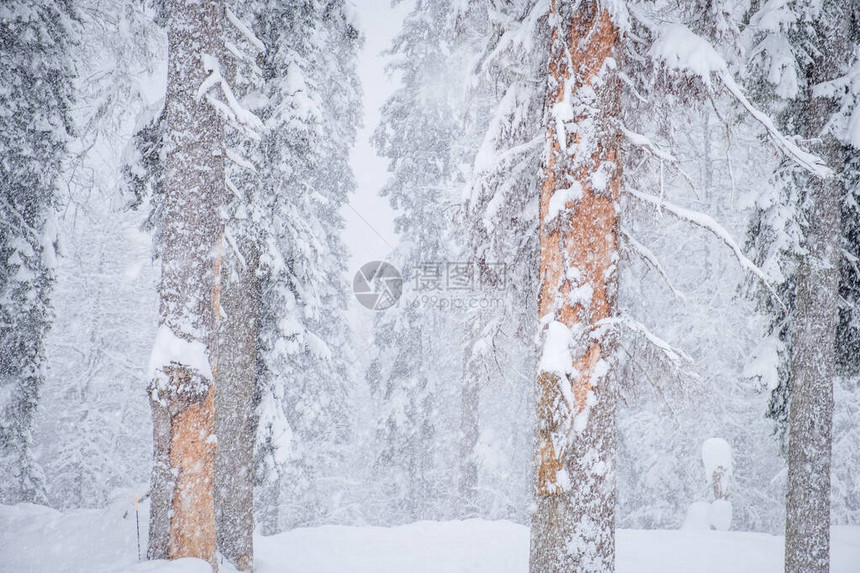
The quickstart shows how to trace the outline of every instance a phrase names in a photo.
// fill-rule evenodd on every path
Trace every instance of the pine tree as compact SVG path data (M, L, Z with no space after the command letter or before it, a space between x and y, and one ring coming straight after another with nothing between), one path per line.
M501 295L502 307L476 311L467 317L463 374L463 415L461 421L463 475L483 492L508 491L508 497L526 492L531 479L526 471L506 475L495 468L481 468L478 448L489 445L481 439L484 428L497 433L501 428L478 424L477 413L489 405L491 394L500 394L506 402L523 405L532 403L530 389L521 383L522 373L535 371L534 346L537 306L536 291L538 259L538 205L540 160L543 146L542 118L544 102L545 27L540 25L544 7L538 2L525 0L516 2L500 2L485 6L483 14L480 3L471 3L458 33L475 36L461 41L475 53L471 66L473 77L466 97L465 127L460 146L471 153L461 217L467 232L463 257L475 262L479 274L494 269L503 291L482 291L483 296ZM464 482L461 487L467 508L473 502L466 496L475 496L481 514L526 520L526 513L511 509L510 497L505 501L506 510L498 514L497 500L477 497ZM532 433L522 430L507 439L524 445L532 443ZM481 391L483 387L494 387L494 392Z
M0 396L0 475L0 503L46 503L44 476L34 461L31 449L31 428L45 376L45 336L53 317L51 302L57 246L56 204L58 179L62 171L70 125L69 110L72 99L70 51L73 13L73 4L67 0L37 3L14 1L5 3L0 11L0 105L4 111L0 119L0 254Z
M349 438L350 347L345 313L349 288L345 281L346 249L339 235L344 224L340 211L354 185L347 154L358 130L360 89L355 69L356 53L361 41L346 2L313 0L271 1L245 6L246 13L253 14L253 31L266 48L260 61L262 80L255 109L267 127L252 162L258 165L259 185L249 217L259 228L260 259L259 412L256 453L256 474L260 492L258 506L262 530L270 534L285 526L308 525L331 521L337 508L333 503L345 482L340 473ZM322 476L330 478L324 490Z
M689 502L711 496L701 482L700 444L715 435L731 442L738 468L732 499L734 528L774 532L781 521L778 487L771 481L780 470L773 443L766 439L771 427L759 416L766 398L757 382L749 381L747 369L756 365L751 355L759 340L759 321L752 309L753 303L737 295L749 273L716 234L696 232L690 220L676 219L655 204L643 204L627 190L642 190L656 199L705 215L725 229L725 236L741 236L749 214L746 206L761 193L762 183L778 160L771 146L761 144L762 130L752 116L739 113L737 101L712 74L698 75L672 69L654 57L655 48L663 43L668 28L680 25L697 35L733 72L739 67L738 29L743 12L732 5L718 2L684 3L659 2L638 4L629 25L622 62L626 168L620 208L620 277L619 305L622 329L619 342L618 479L618 528L674 528L682 523ZM673 349L670 354L653 343L657 338Z
M619 117L620 87L614 62L620 35L608 11L595 2L584 2L572 10L570 5L553 6L550 16L553 25L546 115L547 143L540 200L540 276L539 321L544 326L542 355L538 370L538 457L536 473L537 508L532 520L531 571L608 571L614 569L615 473L615 389L609 374L613 367L615 334L608 322L616 318L617 274L617 203L621 180L620 134L614 120Z
M839 344L849 340L851 324L839 320L840 273L844 235L851 230L841 220L841 213L850 203L845 183L851 183L851 171L847 169L851 145L857 145L847 114L854 105L856 94L849 86L852 58L856 59L860 18L853 2L837 1L795 1L784 5L763 4L751 18L752 32L760 44L751 66L759 81L759 90L779 111L780 124L797 131L837 174L830 178L814 177L785 165L774 187L782 193L759 217L759 232L769 232L771 255L789 259L781 265L791 305L777 319L788 357L771 404L771 415L788 426L788 488L786 504L786 571L827 571L829 567L833 391ZM781 211L789 214L780 218L772 215ZM842 290L850 290L850 284L843 283Z
M451 266L455 263L450 209L456 198L455 191L462 182L455 147L461 127L458 120L462 107L462 67L454 33L459 11L449 0L421 0L413 6L389 52L395 58L389 68L402 74L401 85L382 107L382 119L372 138L381 156L388 158L391 177L380 192L398 212L394 231L400 235L399 245L388 259L402 274L404 291L398 306L381 312L372 323L377 350L366 376L379 407L376 423L377 452L372 475L380 490L373 496L383 502L372 510L385 522L440 518L450 515L455 487L444 474L447 459L453 461L457 445L450 435L440 431L439 425L458 415L445 409L460 365L456 361L456 341L462 337L461 324L453 312L433 307L431 300L442 300L448 273L460 269L469 274L469 265Z
M165 105L165 135L167 148L164 177L165 195L164 199L160 326L150 362L154 377L150 387L154 449L148 558L198 557L214 563L216 540L213 498L214 434L214 375L216 371L223 222L219 210L225 199L225 137L223 116L230 102L229 88L225 85L221 67L225 54L222 24L225 15L223 2L200 5L177 2L170 6L168 33L168 78ZM225 93L226 104L218 98L216 88Z
M538 411L537 511L533 517L532 566L537 570L563 568L582 559L582 567L604 570L612 567L614 542L615 390L611 388L620 373L614 353L601 354L601 344L613 347L617 338L614 328L623 324L676 367L682 354L673 350L641 324L618 315L614 302L617 288L616 200L602 197L606 209L577 223L578 204L600 203L591 190L595 188L620 192L620 149L621 141L649 156L638 158L637 171L652 158L661 166L677 162L650 139L621 127L620 122L635 121L635 112L646 108L621 99L621 79L628 86L631 98L646 103L647 109L663 111L720 94L747 110L780 150L803 168L817 175L826 171L820 160L783 136L769 119L751 104L731 73L738 54L736 12L721 3L691 3L679 11L673 2L610 3L569 2L554 9L547 20L554 39L547 85L546 124L550 133L564 131L555 152L573 167L560 163L559 192L555 191L547 161L555 156L548 142L541 207L541 315L546 315L545 304L553 313L540 323L545 341L541 357L542 389ZM743 268L762 281L765 275L746 258L727 231L709 216L665 201L661 195L639 192L637 183L625 178L625 196L635 203L656 208L711 232L729 246ZM611 44L580 58L574 57L582 46L568 37L586 21L597 26L581 45L602 41ZM596 231L596 242L577 252L575 245L565 251L562 238L585 233L599 223L606 223L606 229ZM616 81L584 86L599 72L607 74ZM538 8L521 16L521 21L542 21ZM721 55L708 41L728 40ZM499 208L499 202L487 201L488 218ZM583 446L590 456L566 453ZM594 397L591 383L608 396ZM591 451L584 442L583 434L593 440ZM583 510L591 516L586 521L576 517ZM571 377L571 382L556 385L560 377ZM546 247L557 248L554 262ZM623 75L615 76L619 65L626 65ZM580 95L591 102L588 106L575 99ZM595 481L594 471L601 486L588 491ZM566 82L565 69L570 66L571 82ZM594 272L600 260L607 268Z
M218 347L218 369L216 374L214 429L219 442L215 457L214 495L217 541L220 554L240 571L251 571L254 563L254 447L257 432L259 392L258 342L260 334L259 319L262 302L259 273L260 243L259 220L252 217L255 198L259 193L260 167L249 160L259 154L258 145L264 130L262 122L248 110L241 108L242 120L229 121L225 141L229 160L225 166L226 184L231 193L226 201L225 250L221 272L221 324ZM237 100L247 103L249 94L256 93L262 84L262 73L256 61L265 48L245 21L253 21L253 14L245 12L243 3L233 3L234 12L228 5L225 41L231 49L224 65L231 91Z
M75 48L70 55L78 74L74 86L76 103L69 113L76 136L69 141L63 191L58 198L58 235L63 254L58 259L52 301L58 312L45 342L49 366L34 427L34 437L39 462L45 472L48 501L54 508L103 507L117 489L144 482L149 473L151 449L150 414L146 397L147 363L132 357L148 355L157 326L156 265L149 264L151 248L148 239L139 229L143 214L127 210L127 199L116 188L126 146L147 99L138 89L138 79L152 75L150 66L164 39L144 6L106 5L97 1L75 1Z
M218 370L216 377L214 428L219 441L215 459L214 492L218 545L221 554L241 571L251 571L253 566L254 498L254 447L257 431L258 371L257 350L259 310L261 303L257 270L259 266L259 252L251 241L245 240L236 244L236 252L226 254L222 278L223 289L221 303L225 316L219 342Z

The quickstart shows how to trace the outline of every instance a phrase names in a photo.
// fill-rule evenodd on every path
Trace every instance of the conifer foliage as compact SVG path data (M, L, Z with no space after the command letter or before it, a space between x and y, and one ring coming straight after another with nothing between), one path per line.
M164 173L165 186L159 328L150 362L153 378L149 389L153 418L154 461L148 554L149 558L197 557L214 563L216 546L213 490L216 441L214 437L214 377L217 371L220 286L224 224L219 211L225 199L225 129L222 115L223 99L231 98L222 78L225 55L223 32L224 3L192 4L177 2L170 6L168 29L168 74L165 107L165 135L167 146Z
M320 523L331 512L331 491L320 490L322 477L328 477L327 487L342 488L341 464L349 439L349 394L353 379L346 312L349 287L345 279L347 252L340 236L344 223L340 211L355 186L347 156L360 122L360 89L355 70L355 59L361 40L348 5L341 1L300 0L284 2L259 2L243 7L265 49L260 61L261 85L247 100L265 124L264 133L251 160L258 172L249 217L259 237L261 306L259 345L259 424L256 453L263 531L275 532L284 527Z
M70 51L73 31L73 3L66 1L32 2L15 0L0 6L0 129L3 136L0 145L0 472L4 477L0 486L0 503L46 503L42 471L34 461L31 449L31 428L46 372L44 339L53 317L51 298L57 252L57 232L55 208L70 128L69 110L72 100Z
M617 204L621 178L620 134L615 121L620 116L620 87L614 62L620 37L610 13L596 3L584 2L570 12L571 5L554 5L550 14L552 34L545 118L547 137L540 202L541 273L539 321L543 326L543 348L538 370L539 393L537 419L538 434L536 472L537 509L532 519L531 571L605 571L614 568L616 393L610 375L615 363L615 335L610 322L617 317Z
M452 209L463 181L456 147L461 133L463 62L455 29L461 9L448 0L420 0L413 6L389 52L393 59L389 70L402 74L401 85L383 105L381 122L375 131L372 140L380 155L388 159L390 178L380 192L398 212L394 227L402 242L388 259L399 269L405 286L399 305L374 317L376 342L367 376L373 396L380 406L375 422L375 436L378 446L371 475L378 484L374 497L378 505L373 509L374 517L389 520L436 519L453 514L454 485L442 471L452 463L457 441L440 434L439 425L457 416L447 407L458 393L456 384L459 352L452 340L437 333L452 331L459 322L456 316L423 303L429 293L438 294L445 280L448 265L460 248L452 232Z
M395 525L422 520L508 519L530 527L529 568L534 573L609 572L615 569L616 528L733 528L785 533L786 573L827 573L831 525L860 520L860 359L860 3L852 0L393 0L405 18L384 55L392 84L369 142L387 163L388 180L376 190L391 205L397 243L385 260L400 271L403 292L390 308L367 310L350 298L344 212L356 187L349 158L361 123L362 91L357 65L365 3L354 0L143 0L115 4L95 0L0 1L0 504L49 503L58 509L113 504L137 486L149 518L147 556L152 559L199 558L245 572L255 569L255 535L328 524Z
M856 337L852 282L853 189L858 183L850 161L860 143L853 118L857 95L855 83L858 48L858 8L852 1L795 1L781 5L766 3L752 16L752 31L760 49L750 63L760 88L775 109L781 128L795 130L833 169L829 177L815 176L785 164L771 191L778 197L759 214L760 220L771 224L758 227L773 237L762 251L779 262L791 306L775 316L785 348L780 383L774 390L770 413L788 432L788 466L785 571L829 571L831 500L831 464L833 448L834 380L839 370L849 373L857 367L849 356Z

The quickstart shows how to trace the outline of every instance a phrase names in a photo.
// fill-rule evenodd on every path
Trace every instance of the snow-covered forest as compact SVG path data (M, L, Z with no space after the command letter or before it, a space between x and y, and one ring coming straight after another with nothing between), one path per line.
M0 0L0 572L461 572L523 573L680 571L822 573L860 573L860 2L845 0Z

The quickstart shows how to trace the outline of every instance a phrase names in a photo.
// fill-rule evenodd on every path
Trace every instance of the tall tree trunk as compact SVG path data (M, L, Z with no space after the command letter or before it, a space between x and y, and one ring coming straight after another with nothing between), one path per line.
M560 0L553 0L551 21L557 22L552 33L546 118L547 147L540 200L540 287L539 310L543 347L538 376L536 484L536 508L532 518L530 569L531 573L605 572L614 570L616 396L611 374L615 343L614 329L609 321L616 316L617 264L617 203L621 180L618 126L620 88L614 58L620 38L608 12L595 2L580 2L574 10Z
M466 328L467 344L464 362L461 401L460 432L459 438L460 462L458 481L458 513L460 518L476 517L478 513L477 489L478 483L478 467L476 455L476 448L479 438L480 374L482 358L475 355L480 352L477 346L481 335L482 311L477 311L473 316L469 316Z
M791 365L792 375L789 416L788 475L786 510L785 567L786 573L827 573L829 569L830 509L830 475L832 442L833 378L835 371L835 341L838 312L838 296L842 183L835 179L825 181L818 180L810 182L808 189L811 194L805 240L808 251L798 270L795 295L795 311ZM818 155L828 156L819 147Z
M254 449L257 421L255 392L257 379L257 344L260 296L259 279L257 275L259 252L248 240L241 244L244 262L234 261L226 266L229 270L224 273L222 303L226 316L221 334L217 382L215 396L215 431L218 438L218 449L215 462L215 497L218 545L223 556L241 571L251 571L253 566L253 541L254 519L253 511Z
M785 552L785 573L827 573L829 569L833 384L836 356L835 350L841 253L841 206L845 188L839 175L826 180L805 175L799 176L799 183L804 184L806 197L803 213L805 222L804 243L806 251L797 271L792 341ZM847 54L853 6L851 1L839 0L827 3L815 24L815 50L807 74L808 87L805 114L801 121L804 137L813 142L812 150L820 156L839 174L843 168L848 152L832 134L822 132L837 107L832 101L813 97L812 90L815 85L840 77L845 71L837 54Z
M167 141L168 149L166 163L163 262L160 290L160 328L152 358L156 374L150 393L154 427L155 467L152 476L152 505L149 558L199 557L215 564L216 535L213 496L213 473L216 443L213 433L214 415L214 376L216 368L220 287L221 240L224 229L219 210L225 195L224 158L224 123L216 111L198 91L224 52L221 28L225 6L219 1L194 3L176 0L170 7L168 77L166 103Z

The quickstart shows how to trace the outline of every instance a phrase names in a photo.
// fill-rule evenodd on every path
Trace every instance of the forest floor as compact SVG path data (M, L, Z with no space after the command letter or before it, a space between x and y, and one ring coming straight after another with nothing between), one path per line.
M329 526L298 529L275 536L256 536L256 573L527 573L528 529L508 521L469 520L442 522L422 522L396 527L361 527ZM209 573L208 563L198 560L138 562L135 513L132 494L123 496L104 509L62 512L36 505L0 506L0 573ZM617 546L617 573L782 573L783 538L763 533L660 530L619 530ZM832 528L832 573L860 573L860 526ZM141 505L141 550L145 555L146 525L146 505ZM233 573L231 566L221 566L220 573Z

